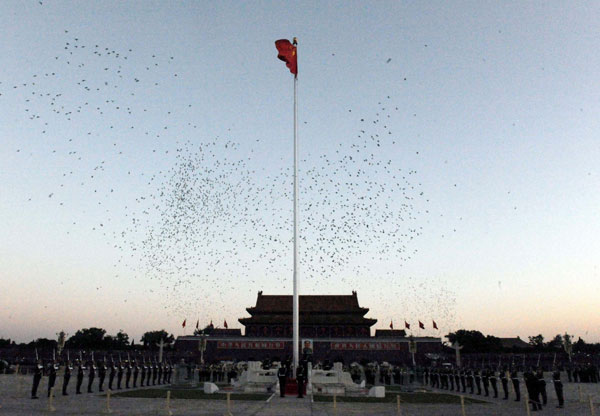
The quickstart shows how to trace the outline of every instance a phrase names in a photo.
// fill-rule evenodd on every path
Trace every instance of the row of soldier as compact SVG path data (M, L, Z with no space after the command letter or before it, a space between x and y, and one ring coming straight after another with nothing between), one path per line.
M481 395L490 397L490 386L493 393L493 398L498 398L498 380L503 392L503 400L509 400L509 383L511 383L516 402L521 400L520 379L518 370L513 368L510 372L507 366L500 371L495 371L490 366L481 370L475 369L430 368L424 370L424 382L434 388L460 392ZM523 372L523 378L530 402L533 410L540 410L547 404L548 399L543 370L530 368ZM564 408L563 387L559 372L557 368L551 375L558 402L558 408Z
M123 380L126 389L138 387L138 378L140 387L164 384L170 384L173 370L173 366L168 362L159 363L158 361L143 362L125 360L116 362L96 361L87 361L77 360L73 363L69 361L63 362L62 379L62 394L66 396L72 374L76 370L76 394L82 394L81 388L84 383L84 379L87 375L87 393L93 393L94 380L98 380L98 391L103 393L105 380L108 375L108 389L112 390L115 385L117 390L122 390ZM52 360L45 367L41 359L35 364L31 399L38 399L37 393L43 374L48 375L48 398L55 386L57 376L60 371L60 365L58 361Z
M599 368L591 363L586 365L578 365L573 367L569 366L566 371L567 371L568 381L570 382L574 381L576 383L580 382L583 383L597 383L600 379L600 375Z

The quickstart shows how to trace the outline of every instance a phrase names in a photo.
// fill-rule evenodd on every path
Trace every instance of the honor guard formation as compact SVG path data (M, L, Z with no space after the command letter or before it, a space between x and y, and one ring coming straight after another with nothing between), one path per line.
M509 400L512 393L516 402L521 401L521 386L524 385L532 411L542 410L548 403L547 383L542 368L529 367L524 371L506 366L494 368L488 366L480 369L472 368L430 367L425 369L423 375L425 384L432 388L457 392L465 394L475 395L504 400ZM560 376L561 372L556 366L552 372L552 378L548 381L553 384L558 404L557 408L564 408L563 386ZM502 391L502 397L500 397L498 380Z
M38 399L38 389L43 376L48 375L48 385L47 396L50 397L52 390L55 386L57 375L62 375L62 395L69 396L69 386L72 373L76 370L75 394L82 394L82 386L87 383L86 393L104 392L105 380L108 373L108 391L170 384L174 366L168 361L151 360L147 362L145 358L140 361L136 359L132 360L121 360L115 361L111 358L110 363L105 359L100 361L76 359L74 363L69 360L62 361L52 360L44 365L42 361L38 359L33 369L33 383L31 393L31 399Z

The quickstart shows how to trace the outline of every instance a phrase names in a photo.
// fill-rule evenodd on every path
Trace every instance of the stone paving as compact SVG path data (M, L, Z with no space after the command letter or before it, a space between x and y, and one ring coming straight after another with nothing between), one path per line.
M299 399L292 397L280 398L276 395L269 401L231 401L231 414L237 416L322 416L345 415L434 416L462 416L461 406L445 404L402 404L399 414L395 403L337 403L337 412L332 403L312 402L310 398ZM64 396L60 394L53 399L54 412L48 412L49 400L46 396L47 388L47 378L43 378L38 393L40 399L34 401L29 398L32 381L32 376L0 375L0 415L28 416L33 415L98 415L106 413L106 397L98 393ZM552 385L548 385L549 404L541 412L549 416L560 415L569 416L592 415L589 402L589 395L593 397L595 414L600 416L600 384L579 384L565 383L566 404L564 409L556 409L556 399ZM165 399L111 398L112 415L168 415ZM523 401L518 402L484 398L472 396L488 403L467 405L465 411L465 416L509 416L528 415ZM171 400L170 409L175 416L209 415L214 416L227 415L227 403L223 400ZM56 386L62 386L62 380L58 376ZM75 390L72 382L69 386L69 391ZM579 391L581 387L581 403L579 399Z

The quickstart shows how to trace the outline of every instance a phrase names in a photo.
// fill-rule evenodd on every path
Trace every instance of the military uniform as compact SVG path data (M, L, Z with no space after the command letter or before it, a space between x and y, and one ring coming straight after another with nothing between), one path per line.
M36 365L34 369L33 386L32 385L31 398L34 399L38 399L37 392L42 376L43 370L43 366L41 360L38 360Z
M541 404L539 400L539 392L537 384L537 380L535 376L531 370L527 370L523 375L527 391L529 395L529 401L532 406L533 411L541 410L542 408Z
M503 390L504 395L503 400L507 400L508 398L509 393L508 388L508 377L507 372L508 372L506 368L504 368L501 374L501 382Z
M48 387L47 396L50 397L53 388L55 384L57 374L58 366L54 361L50 363L48 370L49 379L48 380Z
M155 361L152 365L152 384L153 386L156 385L156 381L158 374L158 366L156 362Z
M106 375L107 367L105 362L100 362L98 366L99 387L99 392L103 392L104 391L103 386Z
M462 393L466 393L466 372L465 370L461 370L460 373L460 382L462 389Z
M68 396L67 389L70 380L71 374L73 367L72 367L70 362L68 360L65 364L64 374L63 376L62 395L66 396L67 394Z
M474 378L473 374L471 370L468 370L467 373L467 381L468 387L470 391L470 394L474 394Z
M92 387L95 376L96 371L96 367L95 364L92 360L89 364L88 379L88 384L87 391L88 393L92 393Z
M481 387L481 375L479 371L477 370L474 371L475 382L477 389L477 395L481 395L482 392Z
M498 398L497 379L497 372L495 371L490 371L489 380L494 394L493 398Z
M125 385L126 389L129 389L130 381L132 374L132 367L130 362L128 361L126 361L125 368L125 376L126 380Z
M137 386L137 381L139 373L139 366L135 360L134 359L133 370L133 388L136 388Z
M482 383L485 397L489 397L489 371L488 369L484 369L483 371L482 369Z
M300 365L299 365L296 371L296 378L298 390L298 398L303 398L304 389L305 375L305 371L304 366Z
M76 394L81 394L81 386L83 382L85 367L80 361L78 362L77 375Z
M121 361L120 360L117 366L117 389L120 390L124 371L123 366Z
M511 380L513 385L516 398L515 401L520 401L520 384L518 376L518 371L514 370L513 370L510 375L511 375Z
M109 380L108 389L112 391L113 389L113 383L116 373L116 367L114 361L111 360L111 364L109 376Z
M557 397L558 401L558 405L557 408L563 408L564 404L563 389L563 385L560 379L560 372L557 370L553 372L553 377L552 375L555 390Z
M279 382L280 390L280 397L284 397L285 396L285 392L287 377L287 371L286 367L282 366L278 369L278 374L277 372Z
M146 372L147 368L144 361L141 366L141 371L140 386L143 387L144 387L144 381L146 377Z
M539 369L536 374L537 383L537 387L541 396L542 403L544 406L547 405L547 397L546 382L544 379L543 370Z

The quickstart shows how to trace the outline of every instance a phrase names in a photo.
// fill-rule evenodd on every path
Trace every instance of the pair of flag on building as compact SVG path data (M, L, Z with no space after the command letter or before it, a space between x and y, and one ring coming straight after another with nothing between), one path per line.
M418 324L420 329L425 329L425 326L419 319ZM433 329L438 329L437 323L433 320L432 321L432 325ZM404 321L405 327L405 329L410 329L410 325L408 322ZM390 329L394 330L393 325L393 321L391 321L390 324Z
M187 319L184 319L183 323L182 321L182 328L185 328L186 326ZM224 322L224 328L227 329L228 329L228 325L225 319ZM199 320L198 318L196 325L196 329L199 329ZM212 327L212 320L210 324Z

